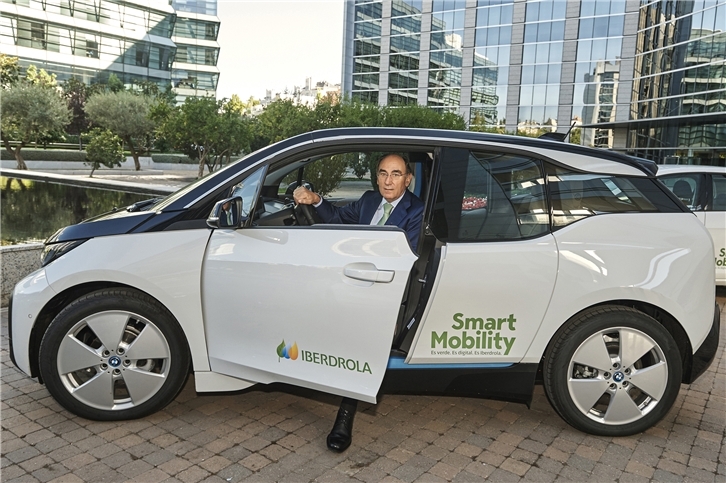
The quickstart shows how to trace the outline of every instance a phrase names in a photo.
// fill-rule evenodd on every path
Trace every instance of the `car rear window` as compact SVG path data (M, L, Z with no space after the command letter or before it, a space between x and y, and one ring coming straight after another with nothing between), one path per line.
M582 173L570 171L557 167L552 167L547 178L550 191L552 207L552 225L555 230L579 220L594 215L610 213L657 212L677 212L681 211L675 202L664 193L655 180L648 178L626 177L589 173Z

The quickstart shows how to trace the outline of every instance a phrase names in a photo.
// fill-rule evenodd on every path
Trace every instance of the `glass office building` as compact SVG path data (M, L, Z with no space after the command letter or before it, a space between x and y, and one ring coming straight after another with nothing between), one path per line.
M106 82L113 72L126 86L143 81L153 81L164 87L172 83L179 102L190 96L215 96L219 73L217 66L219 47L217 40L220 22L217 16L217 0L52 0L0 0L0 52L19 58L20 67L26 68L31 64L55 74L61 83L72 76L87 83Z
M169 84L176 47L171 38L176 16L168 0L40 0L0 0L0 52L19 58L20 67L26 68L31 64L57 75L59 81L74 77L87 83L105 82L112 72L127 86L140 81L152 81L164 86Z
M403 105L412 103L459 112L476 129L535 134L546 131L567 132L574 123L576 127L571 140L585 145L613 149L664 162L726 165L726 0L354 0L346 2L343 65L343 91L346 96L383 105Z
M172 38L177 48L176 56L172 68L172 81L177 97L177 102L182 102L187 96L207 96L216 97L216 90L220 73L217 64L220 48L217 40L220 26L220 22L217 16L217 0L172 0L172 4L177 16Z

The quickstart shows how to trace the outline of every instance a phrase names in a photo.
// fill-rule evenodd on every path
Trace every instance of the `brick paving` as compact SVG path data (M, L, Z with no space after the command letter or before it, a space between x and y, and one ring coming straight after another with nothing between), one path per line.
M144 419L120 422L96 422L79 418L62 409L50 396L44 386L20 373L9 360L6 310L2 311L0 347L1 395L1 478L3 482L109 482L174 483L258 481L263 482L445 482L493 481L500 482L726 482L726 311L722 311L720 345L716 360L695 384L683 385L673 409L659 424L640 435L618 438L591 436L575 430L562 421L550 407L541 387L537 388L531 407L503 402L450 397L406 396L384 396L378 405L360 404L352 447L343 454L332 453L325 448L325 438L337 411L338 397L292 388L262 388L234 394L195 394L192 377L178 397L165 409ZM726 305L726 292L718 292L721 306Z

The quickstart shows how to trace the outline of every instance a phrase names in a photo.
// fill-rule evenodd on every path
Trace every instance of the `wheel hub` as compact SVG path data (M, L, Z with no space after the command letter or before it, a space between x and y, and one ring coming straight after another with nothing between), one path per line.
M624 375L622 372L618 371L619 372L615 372L613 376L613 380L618 383L622 382L625 376Z
M122 362L120 358L119 357L114 355L108 359L108 362L109 366L116 368L120 366Z

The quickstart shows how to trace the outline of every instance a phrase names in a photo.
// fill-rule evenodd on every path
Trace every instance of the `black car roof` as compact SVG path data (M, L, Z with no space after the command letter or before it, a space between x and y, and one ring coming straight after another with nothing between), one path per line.
M315 131L301 136L312 135L313 141L320 141L335 137L378 136L426 137L456 141L493 142L511 145L547 149L598 158L623 164L634 167L649 175L655 175L657 171L657 166L655 162L603 149L593 148L551 140L501 134L494 134L465 131L437 129L409 128L383 127L354 127L352 128L338 128Z

